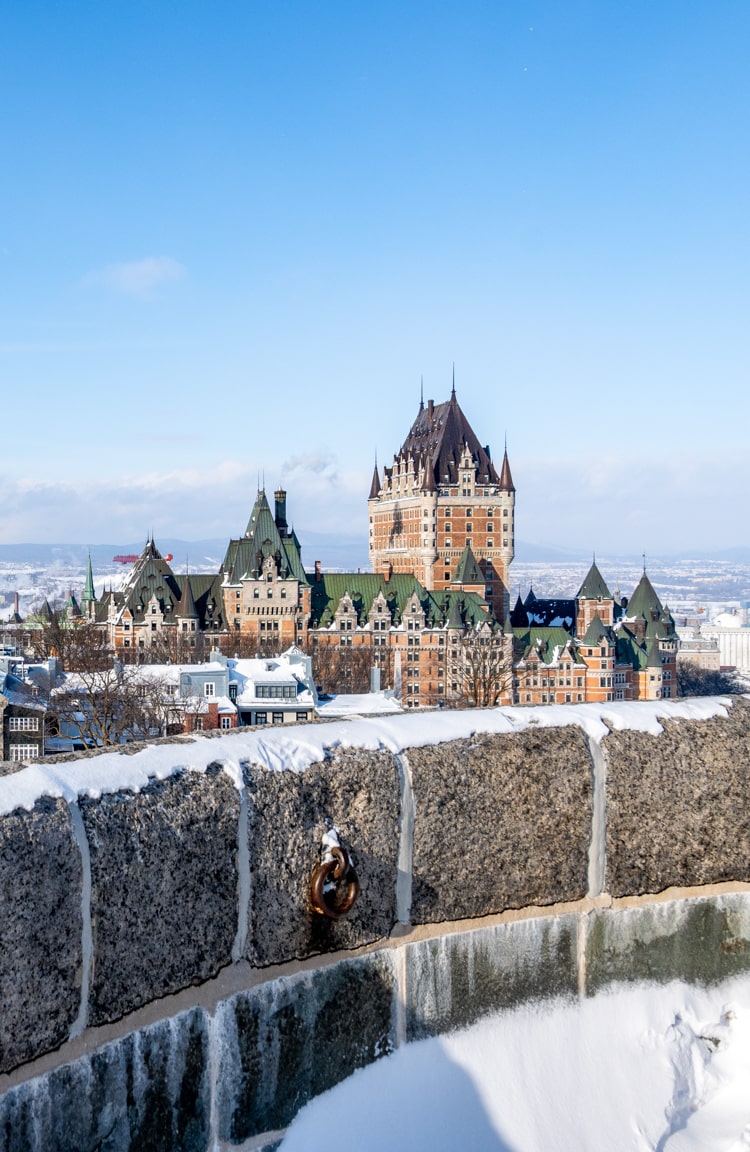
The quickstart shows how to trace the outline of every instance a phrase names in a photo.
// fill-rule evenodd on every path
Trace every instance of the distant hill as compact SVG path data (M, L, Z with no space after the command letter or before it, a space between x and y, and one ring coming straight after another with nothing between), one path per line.
M90 552L94 571L111 569L115 555L139 554L143 550L144 540L110 544L87 545L66 543L48 544L32 543L0 544L0 562L48 567L84 569ZM302 531L298 533L302 548L303 562L306 569L312 569L316 560L320 560L323 569L344 571L369 570L368 546L366 536ZM222 538L187 541L175 538L158 538L158 546L163 555L171 552L175 569L183 569L186 563L194 570L212 571L217 569L225 553L228 539ZM515 562L520 564L548 562L552 564L590 563L592 556L589 550L560 549L518 540L516 544ZM649 565L677 561L711 561L743 564L750 563L750 547L735 546L713 551L699 549L649 556ZM626 554L615 556L607 552L608 559L631 563L641 562L640 556Z

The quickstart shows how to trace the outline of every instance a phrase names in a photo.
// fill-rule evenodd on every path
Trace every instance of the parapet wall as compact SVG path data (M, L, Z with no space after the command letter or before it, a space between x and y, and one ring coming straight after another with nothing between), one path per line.
M292 732L233 736L19 772L0 781L0 1093L0 1148L208 1147L209 1134L230 1146L285 1126L303 1101L403 1039L430 1034L527 995L573 994L636 973L690 969L688 939L704 941L696 974L706 980L750 965L750 911L741 894L691 914L689 930L649 927L636 951L618 928L634 913L610 910L612 899L750 880L750 702L729 702L515 710L306 726ZM101 1142L107 1102L132 1081L136 1069L143 1084L168 1082L169 1093L195 1100L166 1143L153 1142L131 1108L127 1135ZM356 864L362 892L350 915L336 922L310 912L308 883L329 823L335 823ZM76 1090L76 1076L88 1077L90 1117L68 1142L51 1140L40 1113ZM98 1044L106 1026L150 1006L158 1022L111 1042L81 1065L65 1059ZM228 971L248 985L213 1008L184 1008L190 988L226 978ZM526 909L528 919L449 937L429 926L501 914ZM332 964L314 961L296 976L293 962L368 946L368 953ZM44 1092L23 1082L46 1068ZM155 1002L180 992L180 1010ZM144 1087L143 1124L152 1123ZM315 1061L322 1049L338 1058ZM63 1044L61 1056L40 1060ZM429 937L417 943L414 925Z

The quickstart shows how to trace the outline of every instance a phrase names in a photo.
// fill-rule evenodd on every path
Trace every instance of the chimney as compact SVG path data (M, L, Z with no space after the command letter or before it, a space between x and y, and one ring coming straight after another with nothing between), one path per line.
M287 532L286 507L286 491L280 487L274 492L275 502L275 523L280 535L284 537Z
M316 582L320 582L321 578L321 562L317 559L314 564L314 573Z
M429 398L427 408L428 416L428 420L431 421L433 417L434 409L434 400Z
M389 582L392 572L392 567L390 563L386 561L383 565L382 574L384 580L387 584Z
M19 613L19 595L18 591L14 591L14 612L17 616Z

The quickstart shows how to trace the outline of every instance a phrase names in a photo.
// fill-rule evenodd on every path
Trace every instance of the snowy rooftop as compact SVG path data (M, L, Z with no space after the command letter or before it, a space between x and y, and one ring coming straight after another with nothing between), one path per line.
M398 701L391 696L387 696L382 693L344 694L333 695L329 700L319 703L317 711L322 719L332 719L356 716L365 716L401 714L403 710Z
M344 719L325 724L301 724L285 728L243 730L214 739L197 738L174 743L153 745L134 754L112 751L95 757L57 764L37 762L0 779L0 816L20 807L30 809L41 796L63 797L72 803L80 796L98 797L102 794L125 790L138 791L152 779L163 779L182 769L204 772L210 764L223 761L238 787L242 783L240 763L246 761L274 770L301 771L324 758L327 750L350 747L399 753L410 747L426 746L484 733L514 733L533 727L580 726L592 739L601 740L610 729L633 729L658 735L663 730L659 719L703 719L727 715L733 697L703 697L680 701L626 702L433 712Z

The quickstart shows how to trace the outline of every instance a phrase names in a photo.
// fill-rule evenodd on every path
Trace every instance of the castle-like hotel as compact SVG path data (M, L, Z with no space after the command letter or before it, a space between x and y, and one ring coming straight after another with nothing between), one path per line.
M272 512L264 490L259 491L243 536L230 541L218 574L176 575L150 539L122 588L96 595L90 566L79 612L107 632L112 646L126 659L148 658L148 650L172 640L182 653L206 642L227 652L278 652L294 645L312 655L317 681L325 691L364 690L374 669L381 688L394 688L407 708L504 703L534 704L660 698L676 693L676 632L669 610L663 607L645 572L629 601L611 593L594 562L574 599L537 599L532 592L511 608L509 592L514 546L515 491L506 450L498 472L487 447L481 445L458 403L454 387L446 403L420 402L418 414L391 467L374 470L368 503L371 573L305 572L298 539L287 523L286 491L276 490Z

